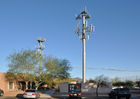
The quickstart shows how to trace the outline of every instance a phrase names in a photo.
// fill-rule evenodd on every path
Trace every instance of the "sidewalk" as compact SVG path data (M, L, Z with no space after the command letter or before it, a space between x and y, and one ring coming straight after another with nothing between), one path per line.
M46 97L51 98L55 92L55 90L53 89L51 90L49 90L42 93L40 97Z
M91 97L95 99L108 99L108 94L99 94L99 96L97 98L95 93L82 93L82 97ZM69 96L68 93L62 93L56 92L51 96L58 97L68 97Z
M49 90L42 93L40 97L43 98L51 98L49 99L56 97L69 97L68 93L61 93L57 92L53 89L51 90ZM88 93L83 93L82 95L83 99L84 97L88 97L94 99L92 98L97 99L108 99L108 95L106 94L99 94L99 95L97 98L95 93L90 93L86 94Z

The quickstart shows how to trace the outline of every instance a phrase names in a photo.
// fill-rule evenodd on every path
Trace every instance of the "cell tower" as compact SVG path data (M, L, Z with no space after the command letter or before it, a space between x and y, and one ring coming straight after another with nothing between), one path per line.
M39 47L35 47L39 50L40 55L40 59L39 72L40 75L42 68L41 67L42 55L42 50L46 49L45 48L45 46L41 44L47 40L44 38L43 39L38 37L36 40L38 41L39 45Z
M85 73L86 69L86 40L89 39L89 35L90 35L95 31L95 27L91 24L92 25L88 26L86 19L92 18L91 17L86 11L86 9L83 9L85 10L81 12L76 18L76 20L81 19L82 19L82 27L81 25L82 29L81 31L80 26L80 21L77 26L76 32L82 41L82 82L85 83L86 82L85 77L86 71Z

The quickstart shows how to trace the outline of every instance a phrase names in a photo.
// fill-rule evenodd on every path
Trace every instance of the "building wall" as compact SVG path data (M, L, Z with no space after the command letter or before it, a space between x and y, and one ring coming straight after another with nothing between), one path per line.
M82 88L81 89L83 93L95 93L96 91L97 85L96 85L93 83L84 83L86 84L82 84ZM112 87L111 83L108 83L107 86L99 87L98 92L101 93L109 93L111 91Z
M5 73L0 73L0 89L4 90L4 93L6 91L7 87L6 85L8 84L5 78Z
M6 73L0 73L0 90L1 88L4 92L4 95L9 96L13 95L17 95L19 93L24 93L22 91L18 91L17 85L16 81L11 81L7 80L6 77ZM11 82L13 86L12 88L11 86L11 90L9 84Z
M64 84L60 84L59 87L59 91L62 93L67 93L68 91L68 83L62 83Z
M81 92L84 93L96 93L96 87L98 86L93 83L84 83L86 84L81 84ZM59 85L59 89L60 93L68 93L69 89L68 91L69 87L68 89L69 85L70 84L72 83L64 83ZM111 91L112 87L111 83L108 83L108 86L104 87L99 87L98 92L101 93L109 93Z
M70 92L69 91L69 84L76 84L76 82L65 82L61 84L59 84L59 92L64 93Z

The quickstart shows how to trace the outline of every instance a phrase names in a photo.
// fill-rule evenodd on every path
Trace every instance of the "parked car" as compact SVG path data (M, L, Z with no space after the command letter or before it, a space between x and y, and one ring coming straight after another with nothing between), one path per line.
M82 95L80 90L73 90L69 92L69 97L70 99L77 98L81 99L81 95Z
M4 94L4 92L1 88L0 90L0 96L3 96Z
M132 86L132 89L140 89L140 87L134 86Z
M120 99L121 97L125 97L126 99L130 99L131 95L131 93L130 93L128 88L115 88L117 89L113 89L109 94L109 97L115 99Z
M34 89L29 89L25 91L23 95L23 97L24 99L27 98L32 98L36 99L40 98L40 95L38 91Z

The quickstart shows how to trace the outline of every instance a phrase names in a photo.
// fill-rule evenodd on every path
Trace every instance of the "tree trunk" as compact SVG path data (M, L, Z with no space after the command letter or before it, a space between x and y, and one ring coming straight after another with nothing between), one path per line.
M20 87L20 90L23 90L23 87L21 83L19 83Z
M40 84L36 81L35 82L35 88L37 91Z
M96 95L98 98L98 91L99 85L97 85L96 91Z

